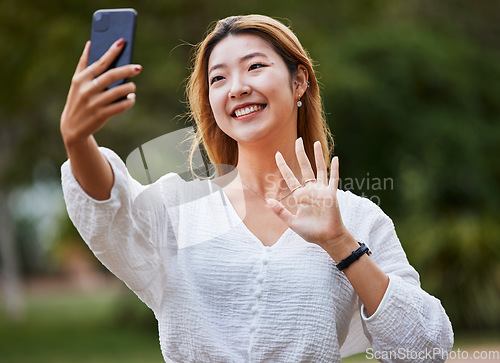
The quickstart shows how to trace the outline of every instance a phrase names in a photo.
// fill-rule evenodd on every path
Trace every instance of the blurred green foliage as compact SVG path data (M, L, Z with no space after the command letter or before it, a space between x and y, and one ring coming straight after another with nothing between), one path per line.
M26 317L22 322L12 323L0 310L0 361L22 363L36 362L41 363L94 363L117 362L129 363L144 362L163 362L157 335L157 329L139 329L135 326L125 326L115 322L116 301L122 297L121 289L99 289L91 293L73 292L56 293L52 292L27 296ZM155 320L150 310L150 319Z
M316 62L329 123L335 136L335 153L341 157L341 179L368 180L390 178L391 184L383 190L367 184L353 189L355 193L374 198L393 219L410 261L420 273L423 287L442 300L456 329L492 329L500 327L500 192L500 164L496 160L500 150L500 108L499 3L485 0L467 1L396 0L290 1L250 0L240 4L228 0L110 1L84 0L65 1L3 0L0 4L0 47L4 56L0 73L0 183L5 190L34 181L36 165L46 165L44 178L58 178L58 168L65 158L58 122L76 63L90 32L91 15L98 8L135 7L139 14L134 60L145 67L136 81L138 98L133 110L112 120L97 136L98 142L115 150L124 158L137 146L158 136L185 126L185 120L178 116L185 112L184 81L189 73L190 44L199 42L210 23L223 17L237 14L260 13L276 17L291 25Z

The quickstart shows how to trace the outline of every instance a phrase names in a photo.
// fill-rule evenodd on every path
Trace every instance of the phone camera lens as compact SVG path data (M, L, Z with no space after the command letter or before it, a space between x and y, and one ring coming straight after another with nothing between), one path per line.
M107 30L109 28L110 22L110 17L108 13L104 12L97 12L94 14L93 27L94 29L99 32L103 32Z

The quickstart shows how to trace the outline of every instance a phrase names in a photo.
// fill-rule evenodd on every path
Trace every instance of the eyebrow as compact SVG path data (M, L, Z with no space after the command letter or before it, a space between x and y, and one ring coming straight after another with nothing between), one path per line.
M268 58L268 57L265 53L259 52L252 52L254 53L250 53L244 56L240 59L239 63L241 63L253 58L258 57L263 57ZM225 67L225 64L221 63L213 66L209 69L208 74L217 69Z

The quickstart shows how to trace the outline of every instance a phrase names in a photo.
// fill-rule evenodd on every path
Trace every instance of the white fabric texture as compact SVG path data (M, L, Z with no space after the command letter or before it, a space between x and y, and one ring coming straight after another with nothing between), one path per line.
M334 262L321 247L307 242L289 228L272 248L264 246L244 225L220 187L208 181L185 182L176 174L168 174L150 186L143 186L132 179L121 159L109 149L99 148L113 167L115 179L110 198L104 201L94 200L82 190L72 173L69 161L62 165L62 185L69 215L82 237L99 260L131 289L152 309L158 321L160 346L166 362L341 362L341 357L365 351L369 346L375 352L385 352L383 361L441 362L453 346L453 334L450 322L439 300L421 289L417 272L410 266L396 234L392 221L372 202L348 192L338 191L342 220L355 238L366 243L373 253L371 258L390 278L389 286L376 312L367 318L363 307L345 275L337 270ZM415 352L428 352L422 359L416 359Z

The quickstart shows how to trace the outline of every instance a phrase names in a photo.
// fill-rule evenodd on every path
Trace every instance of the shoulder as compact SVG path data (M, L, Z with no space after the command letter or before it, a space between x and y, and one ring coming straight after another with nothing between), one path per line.
M162 210L164 205L174 205L178 204L179 194L185 194L181 191L186 188L186 182L176 173L171 172L163 175L154 182L150 184L143 184L142 178L137 178L138 170L133 169L133 174L131 174L130 166L125 163L117 153L110 149L103 147L98 148L102 154L108 161L113 170L115 182L112 191L112 195L127 195L135 207L139 207L139 210ZM148 172L144 168L142 172Z
M368 198L359 196L349 191L338 190L337 197L339 202L339 206L343 220L346 225L352 232L357 231L362 231L366 232L381 228L388 229L394 229L393 223L390 217L384 212L380 206L369 199Z
M405 253L398 238L394 224L390 217L375 203L367 198L361 197L349 192L341 191L338 197L341 208L341 213L344 224L357 241L361 241L368 245L373 254L371 257L377 265L387 272L390 266L406 266L408 263Z

